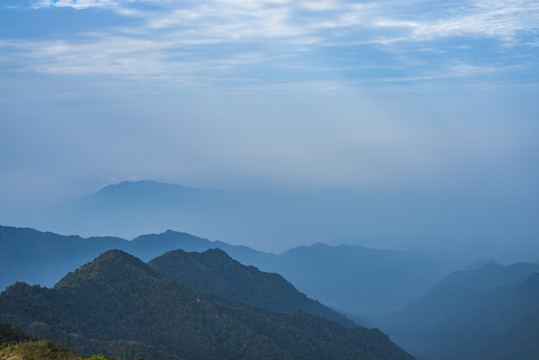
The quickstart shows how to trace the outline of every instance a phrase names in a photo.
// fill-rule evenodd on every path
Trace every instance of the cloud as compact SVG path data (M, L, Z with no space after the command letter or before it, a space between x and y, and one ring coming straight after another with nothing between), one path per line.
M316 80L324 80L320 68L348 69L335 72L346 86L362 80L374 84L377 77L383 83L392 78L399 83L403 77L425 82L433 78L432 73L457 72L461 77L492 76L511 67L506 62L520 61L521 68L533 68L531 57L539 30L539 3L526 0L455 2L451 7L432 1L385 1L358 3L337 0L301 1L277 0L203 0L195 2L143 0L41 0L31 4L35 7L72 8L81 14L92 8L116 14L118 20L112 25L99 25L84 32L71 32L67 26L60 36L38 40L29 36L23 39L10 39L8 35L0 40L18 50L4 55L0 62L18 64L28 71L61 74L107 74L111 75L179 79L196 73L197 79L209 83L218 78L269 81L271 75L259 77L263 68L267 74L281 73L288 83L303 82L301 74L309 75ZM375 76L359 69L371 66L376 63L387 69L386 73ZM247 64L236 61L247 54L265 53L254 58ZM509 45L521 52L510 58L503 53ZM472 56L477 46L490 55L482 58ZM462 70L467 68L484 69L478 72ZM461 68L454 68L455 63L461 64ZM60 15L74 17L78 14Z
M34 6L39 7L53 6L54 7L71 7L77 9L84 9L92 7L103 7L114 6L118 3L116 0L38 0Z
M348 0L76 0L43 1L3 0L8 9L0 9L0 189L0 211L9 215L15 206L32 205L39 197L45 203L82 193L76 179L96 178L100 186L127 179L155 179L202 187L301 190L346 187L363 187L381 191L398 187L407 191L431 189L470 189L510 197L514 191L537 203L539 130L537 123L539 83L539 5L537 1L459 0L448 2L429 0L383 0L359 2Z
M526 0L486 1L480 0L453 7L442 7L431 13L426 17L422 7L425 2L413 3L385 1L357 4L332 0L308 1L293 2L288 0L208 0L191 3L163 1L139 0L41 0L35 6L69 7L84 9L92 7L113 8L125 15L140 15L148 18L147 26L151 28L166 28L191 26L195 29L206 31L209 24L230 30L244 29L244 33L261 37L280 37L286 34L290 36L308 35L320 28L337 28L348 29L352 33L360 29L388 29L399 28L403 30L395 38L399 40L422 40L467 34L473 34L507 39L522 31L537 31L539 27L539 5L536 1ZM153 8L143 8L146 3L151 3Z

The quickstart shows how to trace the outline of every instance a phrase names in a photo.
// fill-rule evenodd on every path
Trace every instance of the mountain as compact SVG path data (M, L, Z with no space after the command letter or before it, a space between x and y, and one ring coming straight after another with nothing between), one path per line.
M0 225L0 279L0 290L17 281L52 287L66 273L93 259L106 250L115 249L121 249L147 261L168 251L180 248L189 251L203 251L210 248L221 247L232 254L238 254L255 259L263 259L272 255L260 252L241 246L235 246L219 242L214 242L188 234L179 232L167 231L161 234L142 235L130 241L115 237L97 237L83 238L79 236L67 236L46 232L42 232L28 228L19 228Z
M472 270L455 272L449 275L432 289L428 295L391 314L384 319L387 326L385 328L398 343L421 359L505 359L509 358L528 359L539 359L539 345L536 341L539 337L539 265L530 263L516 263L509 266L504 266L494 263L488 263L482 267Z
M204 189L150 181L123 182L107 186L94 193L40 210L34 208L32 213L15 214L8 211L2 217L3 223L49 230L59 233L76 234L87 237L106 234L126 238L133 238L141 234L162 232L166 229L177 229L211 239L218 239L227 243L240 244L273 252L280 252L299 245L321 242L341 243L360 242L368 247L391 248L430 248L443 242L446 250L472 255L470 259L478 257L495 257L504 261L513 261L538 252L539 246L532 235L537 233L537 223L533 216L523 216L523 208L527 214L537 214L537 204L528 197L505 197L501 194L486 193L478 189L463 192L425 190L376 192L368 189L348 190L330 190L300 193L273 193L250 191ZM519 246L508 245L500 249L489 247L491 243L509 238L519 239Z
M424 295L428 289L451 271L456 269L462 263L457 258L440 254L434 254L421 250L375 250L356 245L329 246L320 243L310 246L303 246L292 249L279 256L277 266L264 268L264 270L278 272L295 285L299 290L316 299L335 308L342 309L350 313L377 318Z
M238 301L271 309L275 311L286 312L299 309L337 322L346 327L356 327L357 325L342 315L309 298L304 294L297 291L295 287L278 274L261 272L255 266L245 266L233 259L220 249L210 249L202 253L179 250L168 252L148 262L150 266L200 292L219 294Z
M121 248L127 245L127 241L119 238L111 237L104 237L82 238L78 236L63 236L49 232L42 232L28 228L17 228L5 226L0 226L0 275L0 290L17 281L23 281L33 284L41 284L47 286L52 286L66 273L91 260L101 253L112 248Z
M168 251L179 249L199 252L218 247L244 265L252 265L266 272L279 273L307 296L339 310L371 317L379 317L424 295L429 288L451 271L463 264L458 258L419 250L376 250L355 245L331 246L320 244L295 248L280 255L276 255L257 251L245 246L232 245L219 241L212 241L184 233L169 231L159 234L142 235L130 241L113 237L82 238L77 236L65 236L29 229L0 226L0 282L0 289L19 281L51 287L66 273L91 260L104 251L115 248L120 249L147 261Z
M283 359L409 359L413 358L393 344L386 335L377 330L368 330L364 328L347 329L334 322L302 312L280 313L234 301L218 295L204 295L170 278L131 255L119 250L111 250L66 276L52 290L17 282L0 294L0 322L8 322L35 337L45 337L69 347L80 353L103 353L123 359L143 357L150 359L250 359L254 358Z

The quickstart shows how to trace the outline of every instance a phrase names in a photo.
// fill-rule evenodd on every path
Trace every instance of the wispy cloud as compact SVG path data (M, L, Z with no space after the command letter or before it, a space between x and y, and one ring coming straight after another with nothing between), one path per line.
M247 34L263 37L309 35L321 28L335 28L348 29L351 33L365 29L402 29L396 37L402 40L420 40L431 39L443 36L460 36L464 34L475 34L503 38L508 38L522 31L537 31L539 27L539 2L528 0L471 1L453 8L441 8L425 17L421 7L425 2L410 5L405 2L395 2L391 1L356 4L334 0L304 1L296 2L285 0L206 0L192 3L144 0L40 0L34 4L38 7L70 7L83 10L91 7L112 8L125 15L139 15L147 18L147 26L151 28L191 27L207 32L206 26L210 24L227 29L250 29ZM150 3L153 7L144 7Z
M299 65L317 78L316 69L321 67L350 68L350 61L355 61L354 66L362 66L381 61L387 66L393 64L394 72L404 68L410 78L427 79L431 76L421 72L420 63L429 63L428 73L436 63L438 72L459 70L440 67L450 61L438 61L435 54L444 54L447 60L461 61L463 68L494 69L490 72L465 72L470 76L492 73L505 69L504 58L498 56L506 48L520 46L519 52L534 51L539 33L539 2L527 0L512 0L456 2L454 6L443 6L434 1L397 2L391 0L358 4L339 0L300 1L278 0L203 0L195 2L143 0L39 0L29 4L34 8L72 8L82 12L93 9L111 12L119 16L117 24L98 27L84 32L72 33L45 40L3 38L4 46L15 46L19 51L6 55L3 61L25 64L26 69L51 73L101 73L105 74L172 77L188 73L209 71L212 79L219 74L226 77L249 77L249 70L257 66L276 69L290 68ZM232 60L257 52L266 54L252 59L247 66ZM480 60L470 55L476 46L491 54L490 58ZM355 78L362 73L346 71L342 76ZM292 82L296 81L292 72L283 74ZM456 44L445 45L447 39L455 39Z

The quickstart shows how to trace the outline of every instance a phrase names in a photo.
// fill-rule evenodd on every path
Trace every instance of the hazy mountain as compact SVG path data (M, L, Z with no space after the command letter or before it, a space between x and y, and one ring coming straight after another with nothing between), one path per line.
M461 264L458 260L452 257L434 254L420 250L376 250L359 246L343 245L334 247L323 244L316 244L311 246L294 248L279 256L278 267L272 270L278 271L296 286L299 290L324 303L351 313L378 317L423 296L430 287Z
M490 263L496 264L500 264L494 259L481 259L474 261L463 268L462 270L475 270L480 268L488 264L492 264Z
M426 296L389 315L385 320L391 325L398 328L406 328L410 326L409 322L413 317L413 327L417 329L430 327L437 323L439 317L443 317L456 306L458 306L472 296L496 289L505 286L513 286L523 281L535 272L539 272L539 265L531 263L516 263L509 266L504 266L494 263L488 263L482 267L474 270L455 271L434 286Z
M227 244L219 241L214 242L188 234L170 231L159 234L143 235L131 241L109 237L83 239L77 236L64 236L27 229L0 226L0 269L3 276L0 280L1 289L16 281L51 286L66 273L91 260L101 252L114 248L126 251L146 261L171 250L202 251L212 248L219 248L244 265L253 265L263 271L279 273L306 295L334 308L357 314L369 316L379 316L420 297L434 284L449 272L459 267L462 263L454 258L421 251L374 250L358 246L331 246L320 244L292 249L284 254L277 255L256 251L247 247Z
M0 226L0 290L17 281L23 281L32 284L40 284L46 286L52 286L63 276L68 272L91 260L101 253L112 248L122 248L128 244L127 240L111 237L104 237L82 238L78 236L63 236L49 232L42 232L32 229Z
M537 249L535 239L529 234L536 234L537 226L531 217L522 216L522 209L518 212L510 211L515 205L508 199L490 193L486 196L479 191L462 193L455 192L407 191L374 192L367 190L330 190L307 193L270 193L229 190L201 189L149 181L137 181L107 186L97 192L30 215L21 216L21 220L9 223L51 230L58 233L78 234L83 236L112 235L124 238L132 238L141 234L162 232L167 229L176 229L193 234L234 244L241 244L271 252L281 252L296 246L320 242L330 243L359 242L369 247L384 248L425 248L433 250L459 251L470 256L470 261L477 257L494 256L505 261L526 258L531 247ZM494 242L517 237L522 240L521 244L531 244L526 248L513 246L497 250L487 248Z
M139 236L132 240L127 242L126 250L136 256L146 261L148 261L169 251L179 249L190 252L194 251L199 252L214 248L218 248L223 250L233 258L245 264L260 266L270 265L274 263L277 256L273 254L263 252L252 249L246 246L237 245L233 245L219 241L212 241L185 233L168 230L159 234L148 234Z
M214 242L185 233L169 231L160 234L142 235L130 241L115 237L99 237L83 238L79 236L67 236L25 228L18 228L0 225L0 289L19 281L51 287L68 272L93 259L106 250L119 249L126 251L146 261L173 249L183 249L187 251L202 251L212 248L222 248L231 254L235 254L252 259L263 259L274 255L263 253L241 246L235 246L219 242Z
M219 249L210 249L202 253L177 250L169 252L150 261L148 265L185 284L200 292L220 294L232 299L254 305L265 307L275 311L288 312L294 310L302 310L338 322L345 327L357 327L357 325L342 315L309 298L304 294L299 292L279 274L262 272L253 266L244 266L230 257L223 251Z
M477 269L452 273L434 287L428 295L386 317L387 330L398 343L421 359L532 359L539 358L539 321L539 265L530 263L517 263L506 267L495 263L489 263Z
M83 354L100 352L125 359L144 356L153 359L250 359L254 358L305 359L413 359L389 341L389 337L376 330L368 330L364 328L347 329L334 322L302 312L280 313L241 303L217 295L203 295L161 273L135 257L119 250L111 250L66 276L52 289L17 283L0 294L0 322L8 322L33 336L45 337Z

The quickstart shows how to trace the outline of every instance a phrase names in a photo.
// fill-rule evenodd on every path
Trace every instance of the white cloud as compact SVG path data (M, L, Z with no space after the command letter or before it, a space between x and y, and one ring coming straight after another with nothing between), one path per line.
M53 6L60 7L72 7L78 9L85 9L91 7L102 7L109 6L117 2L113 0L56 0L49 3Z
M339 1L331 0L320 0L316 1L303 1L298 4L299 7L304 8L311 11L320 11L335 10L340 9L344 6Z
M363 80L372 83L374 79L414 79L418 81L432 79L434 74L457 73L462 77L506 71L506 64L473 62L459 57L462 52L474 52L473 47L465 43L469 39L494 39L499 49L522 40L523 44L534 44L529 37L539 34L539 2L525 0L491 1L480 0L439 7L435 11L421 12L424 6L437 4L432 1L382 1L356 4L337 0L308 0L296 2L289 0L204 0L193 2L142 0L51 0L36 2L40 6L72 7L80 10L95 7L111 10L127 22L120 21L112 27L96 28L84 33L75 33L44 40L15 40L3 39L4 45L18 49L0 58L0 62L19 64L28 70L52 73L88 74L95 73L129 76L175 78L195 73L209 81L220 78L252 78L248 68L288 70L290 83L295 82L293 68L311 73L315 78L321 74L316 70L322 68L345 69L335 71L343 74L342 78L362 73L359 69L379 60L365 55L376 51L383 61L392 62L383 66L399 73L393 75L369 76ZM418 53L428 56L443 54L451 61L433 63L421 71ZM436 41L455 36L464 41L460 46L440 47ZM328 64L314 64L311 53L322 51ZM262 53L266 55L251 57L248 64L238 61L244 54ZM354 57L344 53L354 48ZM463 64L461 68L452 68L455 63ZM484 71L463 71L474 68ZM491 51L494 55L498 49L492 47Z
M147 26L151 29L190 27L196 32L207 33L209 25L213 27L225 37L234 37L222 31L239 32L239 37L243 34L265 38L289 36L314 36L313 32L328 29L343 28L350 37L356 32L371 29L372 35L376 37L376 29L402 29L399 33L390 37L389 43L397 41L420 41L452 36L472 35L495 37L506 40L513 39L517 32L535 31L539 30L539 2L528 0L505 0L491 1L481 0L458 6L441 8L426 18L422 11L422 6L433 2L375 2L356 4L343 2L336 0L314 0L295 2L288 0L207 0L193 3L145 0L46 0L36 3L42 6L70 7L81 9L92 7L114 8L117 13L128 16L140 16L148 19ZM147 9L143 10L139 5L150 2L155 5L151 10ZM331 32L324 35L331 38Z

